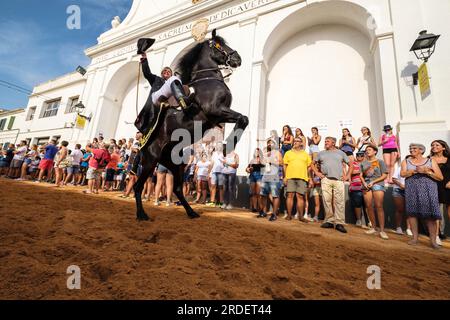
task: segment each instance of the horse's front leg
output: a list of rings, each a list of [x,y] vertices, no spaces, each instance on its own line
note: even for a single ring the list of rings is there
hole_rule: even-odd
[[[136,204],[137,212],[137,221],[145,221],[150,219],[146,213],[143,207],[142,200],[142,193],[145,184],[148,178],[153,172],[157,162],[153,159],[149,160],[143,158],[142,167],[142,172],[133,187],[135,195]]]
[[[235,126],[230,134],[226,139],[227,143],[226,147],[227,153],[233,151],[240,140],[245,130],[249,123],[248,117],[238,112],[232,110],[229,108],[223,107],[219,109],[219,114],[216,115],[222,122],[229,123],[235,123]]]

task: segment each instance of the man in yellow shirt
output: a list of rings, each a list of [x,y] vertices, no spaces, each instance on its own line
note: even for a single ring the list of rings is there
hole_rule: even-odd
[[[284,183],[287,188],[287,208],[288,214],[287,219],[292,220],[292,212],[294,200],[295,194],[297,198],[297,207],[298,219],[303,222],[309,222],[303,218],[305,203],[305,195],[307,191],[307,186],[310,178],[309,175],[309,171],[312,161],[309,155],[303,149],[303,141],[299,138],[295,138],[293,148],[285,154],[283,161],[284,163],[284,170],[285,174]]]

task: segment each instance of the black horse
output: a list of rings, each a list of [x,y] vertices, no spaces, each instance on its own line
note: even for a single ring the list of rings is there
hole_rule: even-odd
[[[173,108],[161,110],[160,120],[154,129],[150,139],[141,150],[141,156],[142,172],[134,186],[138,220],[150,220],[143,208],[141,196],[146,181],[158,163],[169,169],[174,175],[174,193],[182,204],[190,218],[200,217],[190,206],[183,195],[182,188],[185,164],[180,161],[181,157],[178,151],[182,150],[181,146],[188,146],[200,140],[205,132],[223,123],[236,123],[234,130],[227,139],[227,152],[234,149],[248,123],[248,118],[240,113],[231,110],[232,95],[225,82],[219,66],[225,66],[237,69],[241,64],[241,58],[238,53],[227,45],[224,39],[218,36],[214,30],[211,38],[196,45],[185,54],[179,61],[177,69],[180,73],[183,84],[189,84],[196,92],[190,97],[191,105],[188,111],[179,111]]]

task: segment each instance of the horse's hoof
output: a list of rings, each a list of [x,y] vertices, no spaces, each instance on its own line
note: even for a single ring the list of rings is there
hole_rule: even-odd
[[[152,221],[151,220],[147,214],[144,213],[142,214],[137,215],[137,220],[140,221],[150,221],[148,220]]]
[[[200,215],[198,214],[194,211],[188,213],[189,218],[194,219],[196,218],[200,218]]]

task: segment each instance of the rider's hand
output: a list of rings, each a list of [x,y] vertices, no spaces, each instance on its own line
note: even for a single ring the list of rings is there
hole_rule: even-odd
[[[146,53],[142,53],[141,56],[142,59],[147,59],[147,57]]]

